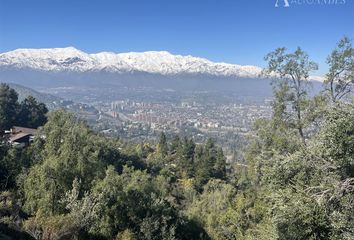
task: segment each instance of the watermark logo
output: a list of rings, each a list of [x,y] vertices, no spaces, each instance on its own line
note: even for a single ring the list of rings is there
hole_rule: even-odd
[[[283,1],[284,3],[283,7],[290,7],[289,2],[288,0],[280,0],[276,0],[275,7],[279,7],[279,2],[282,2]]]
[[[318,6],[320,5],[325,6],[344,5],[346,4],[346,0],[275,0],[275,6],[276,8],[281,7],[287,8],[291,6],[306,6],[304,5],[310,6]]]

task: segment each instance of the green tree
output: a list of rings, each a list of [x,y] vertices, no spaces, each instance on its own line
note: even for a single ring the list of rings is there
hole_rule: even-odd
[[[310,60],[308,54],[303,51],[299,48],[293,53],[286,53],[286,48],[279,48],[269,54],[264,58],[268,62],[268,66],[265,72],[266,75],[274,78],[273,85],[275,96],[275,104],[274,102],[275,113],[282,121],[287,121],[289,125],[298,130],[299,135],[304,143],[305,141],[304,127],[305,125],[303,113],[308,104],[307,97],[307,88],[309,81],[310,72],[318,69],[317,64]],[[290,105],[291,110],[287,109]]]
[[[325,158],[336,163],[338,172],[342,179],[350,178],[354,178],[354,108],[354,103],[349,104],[341,104],[334,108],[329,110],[324,121],[323,126],[319,135],[318,142],[322,142],[322,152],[323,158]]]
[[[99,233],[110,239],[116,237],[121,238],[124,232],[139,239],[197,239],[202,232],[199,229],[196,234],[187,229],[190,223],[186,220],[178,216],[177,211],[165,200],[159,197],[159,191],[153,178],[145,171],[135,170],[131,168],[125,168],[122,174],[118,175],[112,167],[108,167],[104,180],[97,181],[93,191],[97,194],[102,194],[102,198],[106,202],[103,206],[101,219],[94,224],[91,231]]]
[[[0,86],[0,134],[2,135],[4,130],[8,130],[9,129],[13,126],[16,121],[18,108],[18,95],[15,90],[9,87],[9,85],[1,83]]]
[[[174,137],[171,144],[171,152],[174,153],[175,153],[181,144],[181,141],[179,136],[177,135],[175,136]]]
[[[93,196],[91,193],[87,192],[80,198],[80,180],[74,179],[72,189],[67,192],[60,201],[65,205],[66,213],[58,215],[48,215],[42,212],[38,212],[35,216],[30,218],[24,222],[24,230],[36,239],[42,240],[61,239],[77,239],[83,231],[87,232],[91,225],[98,219],[101,206],[101,195]]]
[[[222,217],[228,210],[232,205],[234,198],[236,195],[236,190],[233,186],[226,183],[220,180],[210,180],[204,187],[203,193],[191,203],[188,207],[186,211],[187,216],[192,219],[196,221],[203,226],[209,235],[213,239],[232,239],[228,230],[227,231],[222,221]]]
[[[213,174],[215,178],[219,179],[226,180],[226,158],[224,155],[223,151],[221,147],[219,147],[218,149],[217,147],[217,152],[216,159],[214,167],[214,174]]]
[[[37,128],[45,124],[47,120],[46,114],[48,110],[45,104],[41,103],[38,103],[34,97],[30,96],[28,97],[22,101],[19,107],[19,111],[18,115],[17,122],[16,124],[22,126],[32,128]]]
[[[342,38],[337,46],[327,58],[327,62],[329,65],[329,72],[326,76],[325,85],[325,90],[329,95],[332,102],[337,102],[343,98],[347,95],[352,91],[352,87],[354,83],[354,51],[351,40],[347,37]]]
[[[39,134],[45,136],[44,144],[38,144],[40,155],[37,164],[30,169],[23,183],[25,198],[25,207],[29,213],[35,213],[40,210],[50,214],[54,214],[61,213],[64,209],[64,205],[59,203],[60,198],[63,194],[71,189],[71,184],[75,178],[82,179],[82,191],[86,191],[90,189],[93,180],[103,174],[105,162],[104,156],[112,156],[111,154],[105,155],[104,148],[100,143],[99,138],[94,135],[83,122],[78,119],[72,114],[61,110],[52,112],[49,116],[49,121],[41,130]],[[39,137],[35,141],[42,141]]]
[[[159,141],[157,147],[157,154],[161,156],[162,157],[166,157],[168,153],[168,147],[166,137],[166,135],[162,132],[160,135]]]
[[[180,176],[191,177],[194,175],[194,158],[195,144],[192,139],[187,139],[189,138],[185,137],[182,142],[179,146],[177,150],[176,156],[178,163],[177,161],[177,166],[179,170]]]
[[[347,202],[354,196],[353,165],[352,140],[354,131],[351,119],[354,117],[353,104],[340,104],[335,108],[327,110],[319,133],[309,140],[307,147],[302,147],[291,153],[286,154],[278,153],[271,155],[264,154],[257,158],[260,174],[260,183],[258,187],[268,192],[267,208],[272,208],[272,220],[279,239],[350,239],[354,237],[353,215],[353,205]]]
[[[31,149],[19,149],[12,147],[8,147],[3,157],[0,157],[0,190],[16,189],[16,179],[21,172],[25,169],[29,168],[31,165]]]

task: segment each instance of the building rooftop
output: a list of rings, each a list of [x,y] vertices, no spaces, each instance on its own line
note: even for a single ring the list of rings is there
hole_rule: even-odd
[[[13,126],[11,129],[11,134],[25,133],[35,135],[37,130],[37,129],[23,127],[17,126]]]

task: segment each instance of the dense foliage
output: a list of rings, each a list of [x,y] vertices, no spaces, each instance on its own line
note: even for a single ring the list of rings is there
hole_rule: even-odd
[[[350,94],[354,75],[354,53],[349,40],[344,38],[328,59],[331,66],[324,85],[324,91],[318,96],[308,95],[309,73],[317,67],[301,49],[289,54],[283,47],[267,55],[268,67],[265,73],[274,79],[273,116],[269,119],[260,119],[255,122],[254,131],[245,155],[246,163],[227,163],[221,148],[211,139],[204,144],[196,144],[192,139],[177,137],[169,139],[162,133],[157,144],[142,143],[138,145],[104,137],[91,131],[86,124],[74,115],[61,110],[50,112],[47,121],[41,128],[33,144],[26,148],[20,149],[13,148],[3,141],[0,146],[1,171],[9,174],[2,177],[0,200],[0,238],[9,239],[284,239],[354,239],[354,100]],[[35,113],[36,106],[23,111],[17,102],[15,92],[3,85],[0,101],[1,123],[11,125],[15,119],[5,109],[17,109],[13,114],[30,111]],[[28,99],[22,106],[36,105],[34,99]]]
[[[36,128],[43,125],[46,121],[46,115],[45,115],[48,111],[44,103],[38,103],[36,99],[31,96],[29,96],[20,103],[18,101],[18,96],[17,92],[6,84],[1,83],[0,86],[0,134],[2,134],[4,130],[8,130],[14,126],[19,126],[31,128]]]

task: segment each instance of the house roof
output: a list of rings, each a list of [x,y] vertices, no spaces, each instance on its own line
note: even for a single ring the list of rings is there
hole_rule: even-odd
[[[33,136],[33,134],[29,133],[18,133],[16,134],[11,134],[9,138],[10,143],[11,142],[15,142],[21,139],[29,136]]]
[[[21,133],[25,133],[35,135],[35,134],[37,130],[37,129],[22,127],[18,126],[14,126],[11,128],[14,134]]]

